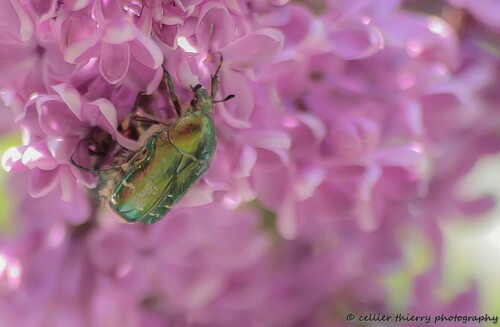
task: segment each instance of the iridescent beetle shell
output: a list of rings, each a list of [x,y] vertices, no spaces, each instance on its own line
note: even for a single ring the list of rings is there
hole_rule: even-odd
[[[209,167],[216,148],[215,128],[211,113],[211,107],[202,108],[197,105],[190,108],[170,127],[154,133],[140,151],[133,156],[130,161],[130,169],[120,183],[116,185],[109,200],[110,207],[119,215],[129,222],[141,222],[149,225],[159,220],[181,199],[193,184],[197,182]],[[206,100],[208,105],[213,102],[209,99],[202,99],[198,94],[198,99]]]
[[[165,75],[171,98],[179,117],[173,124],[169,125],[147,118],[135,117],[147,122],[157,123],[163,126],[151,135],[140,150],[129,155],[124,163],[118,164],[110,168],[97,171],[100,179],[99,194],[107,198],[110,208],[126,221],[131,223],[140,222],[146,224],[152,224],[164,217],[168,212],[204,174],[208,169],[215,152],[216,146],[215,127],[212,115],[214,100],[217,90],[219,65],[216,72],[212,78],[211,95],[199,84],[193,88],[194,97],[189,108],[181,114],[180,104],[173,88],[172,80],[165,69]],[[234,96],[230,95],[224,101]]]

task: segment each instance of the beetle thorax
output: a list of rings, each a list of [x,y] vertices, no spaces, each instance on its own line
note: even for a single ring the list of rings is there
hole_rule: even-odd
[[[207,159],[207,155],[213,152],[213,148],[215,147],[215,129],[213,121],[210,115],[203,112],[192,110],[194,111],[189,111],[178,120],[169,130],[169,140],[179,151],[185,155],[198,159]]]

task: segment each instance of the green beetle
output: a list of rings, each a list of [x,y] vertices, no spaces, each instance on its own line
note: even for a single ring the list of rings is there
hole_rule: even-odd
[[[218,74],[222,62],[222,58],[211,80],[211,95],[199,84],[192,88],[194,97],[189,108],[183,113],[170,76],[164,67],[164,72],[170,96],[178,116],[177,120],[171,124],[162,122],[143,116],[135,115],[131,118],[137,121],[156,125],[160,127],[150,136],[140,150],[121,159],[125,163],[117,164],[110,168],[97,171],[99,178],[99,195],[106,198],[112,210],[126,221],[132,223],[139,222],[145,224],[152,224],[163,218],[170,209],[183,197],[193,184],[197,182],[208,169],[216,149],[215,125],[212,116],[214,103],[230,100],[235,95],[231,95],[220,101],[214,100],[218,87]],[[88,171],[92,171],[78,165],[71,159],[73,164]]]

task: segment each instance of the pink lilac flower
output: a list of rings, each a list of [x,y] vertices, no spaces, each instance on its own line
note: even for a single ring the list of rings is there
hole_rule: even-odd
[[[500,24],[493,13],[500,8],[500,4],[498,2],[487,0],[474,1],[466,0],[447,0],[450,4],[457,8],[461,8],[465,9],[471,13],[474,17],[483,23],[497,30],[500,28]]]
[[[433,253],[431,264],[413,280],[406,310],[415,314],[473,314],[479,312],[477,286],[460,291],[453,300],[443,303],[433,289],[442,281],[443,239],[439,224],[458,210],[473,218],[495,205],[489,196],[465,202],[456,192],[456,186],[480,157],[500,151],[498,135],[498,52],[490,50],[496,27],[488,13],[469,1],[448,1],[451,5],[466,9],[488,28],[472,22],[457,27],[438,17],[407,10],[403,1],[327,0],[318,14],[308,7],[286,1],[236,0],[133,0],[41,1],[3,0],[5,26],[0,31],[0,89],[2,116],[13,118],[0,132],[21,126],[24,144],[6,151],[1,163],[11,173],[12,193],[19,203],[13,220],[14,235],[0,241],[0,321],[15,326],[348,326],[346,314],[392,313],[387,290],[381,279],[405,264],[402,243],[405,233],[421,233]],[[123,132],[135,107],[163,121],[175,117],[163,80],[163,65],[171,75],[181,102],[187,105],[192,97],[191,87],[199,83],[209,89],[210,79],[222,59],[217,100],[234,93],[233,100],[214,105],[218,147],[208,173],[162,221],[152,226],[125,225],[105,205],[99,206],[93,194],[98,177],[77,167],[93,167],[92,140],[105,134],[107,157],[117,147],[134,151],[141,143]]]

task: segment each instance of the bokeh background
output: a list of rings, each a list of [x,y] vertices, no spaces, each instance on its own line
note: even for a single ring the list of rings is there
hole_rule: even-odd
[[[361,315],[500,316],[499,252],[500,82],[500,2],[488,0],[323,0],[95,0],[73,1],[1,0],[0,27],[0,147],[3,169],[0,173],[0,326],[47,327],[72,326],[170,326],[428,326],[423,323],[358,321]],[[91,195],[98,178],[68,164],[74,152],[82,164],[93,162],[81,139],[98,131],[108,133],[120,146],[131,149],[138,146],[119,133],[119,126],[130,117],[137,93],[145,92],[151,103],[140,108],[163,120],[174,115],[161,84],[164,61],[185,106],[192,99],[188,86],[201,83],[206,87],[222,53],[219,98],[235,93],[236,99],[214,106],[218,148],[209,172],[163,220],[153,226],[127,225]],[[471,322],[441,322],[439,326],[476,326]],[[357,318],[347,322],[348,314]]]

